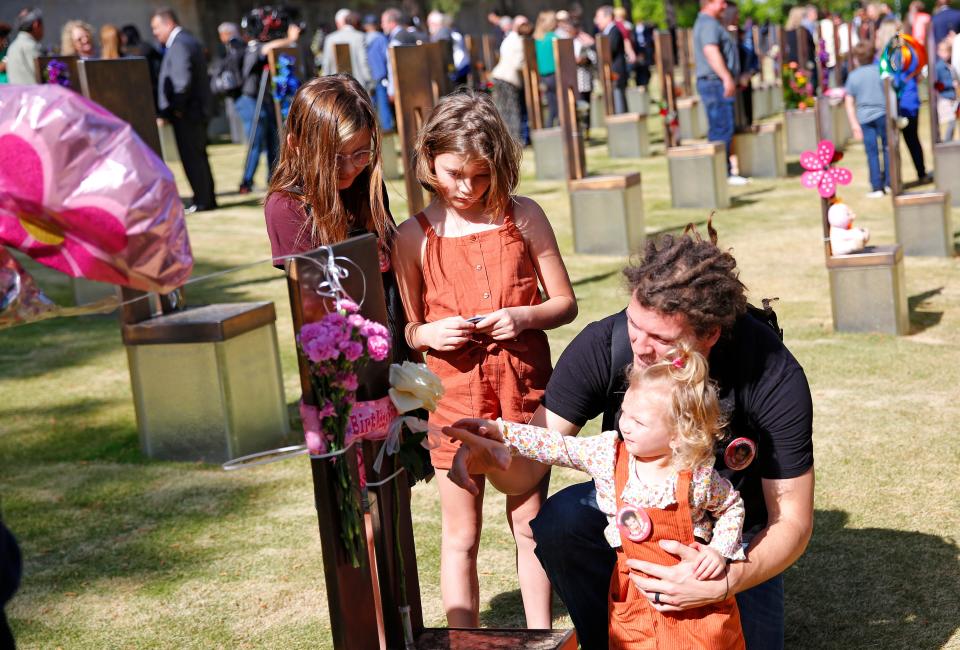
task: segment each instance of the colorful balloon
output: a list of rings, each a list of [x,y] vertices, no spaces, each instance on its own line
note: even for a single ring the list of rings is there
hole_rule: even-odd
[[[193,262],[182,205],[171,171],[135,133],[130,125],[78,94],[54,84],[28,86],[0,85],[0,244],[16,248],[43,264],[70,275],[151,292],[169,293],[189,279]]]
[[[908,34],[898,33],[888,41],[881,54],[880,61],[881,74],[891,76],[893,80],[894,88],[899,92],[906,81],[919,75],[923,68],[927,64],[926,49],[914,38]]]

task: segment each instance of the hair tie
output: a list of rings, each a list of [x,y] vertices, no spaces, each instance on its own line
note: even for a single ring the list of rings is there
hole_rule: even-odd
[[[676,357],[672,360],[672,364],[674,368],[680,369],[684,369],[686,361],[685,357],[681,354],[681,355]]]

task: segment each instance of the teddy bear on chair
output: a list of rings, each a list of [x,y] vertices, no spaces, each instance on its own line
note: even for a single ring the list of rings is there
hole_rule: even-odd
[[[869,240],[869,231],[865,228],[853,227],[853,222],[856,216],[854,212],[844,203],[838,201],[831,206],[828,211],[828,221],[830,225],[829,236],[833,255],[845,255],[862,251]]]

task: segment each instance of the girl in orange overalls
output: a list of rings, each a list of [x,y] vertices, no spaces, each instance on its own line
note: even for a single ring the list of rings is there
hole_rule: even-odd
[[[489,96],[465,92],[443,98],[419,133],[415,147],[415,170],[418,180],[434,197],[426,209],[400,225],[392,257],[409,324],[405,332],[410,347],[427,353],[427,366],[442,379],[445,393],[429,421],[434,432],[464,417],[503,418],[526,423],[537,408],[552,369],[546,330],[571,322],[578,313],[573,291],[549,222],[537,202],[513,194],[519,180],[520,146],[510,135]],[[472,477],[478,488],[475,494],[456,486],[446,475],[459,443],[445,436],[431,454],[439,488],[442,519],[441,558],[441,594],[450,627],[475,627],[479,625],[478,548],[482,523],[483,476]],[[550,628],[550,584],[534,553],[535,545],[528,525],[546,496],[545,483],[527,494],[506,496],[508,520],[517,544],[518,574],[528,628]],[[490,476],[495,485],[509,484],[509,474],[497,477]],[[524,465],[517,463],[508,472],[524,472]]]
[[[474,434],[502,440],[513,453],[548,464],[577,468],[594,476],[598,507],[607,514],[609,523],[604,533],[609,544],[617,549],[617,566],[611,578],[608,603],[610,649],[627,650],[670,649],[736,650],[745,648],[737,606],[732,593],[721,602],[673,613],[660,613],[630,580],[629,558],[665,565],[676,564],[679,560],[659,547],[659,540],[677,540],[700,551],[695,573],[698,579],[722,579],[728,561],[744,559],[740,535],[745,514],[742,498],[713,468],[714,444],[722,437],[720,412],[715,387],[710,383],[706,359],[683,345],[655,365],[632,369],[619,423],[620,431],[605,432],[595,437],[578,439],[529,425],[481,420],[464,420],[445,430],[471,446],[497,444]]]

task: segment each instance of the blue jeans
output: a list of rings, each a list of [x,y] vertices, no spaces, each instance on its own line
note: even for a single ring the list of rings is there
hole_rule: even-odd
[[[386,85],[386,80],[376,84],[372,99],[380,124],[381,131],[392,131],[395,127],[395,121],[388,97]]]
[[[274,112],[273,102],[266,96],[256,124],[256,135],[253,142],[247,164],[244,170],[241,185],[251,186],[262,154],[266,153],[268,166],[267,177],[268,182],[275,167],[279,146],[279,139]],[[245,95],[241,95],[235,102],[236,109],[244,125],[245,134],[249,141],[254,124],[254,113],[256,109],[256,98]]]
[[[886,117],[882,116],[868,122],[860,124],[863,135],[863,139],[868,165],[871,188],[875,191],[882,190],[890,184],[889,177],[889,160],[886,125]],[[883,174],[882,178],[879,164],[878,137],[883,146]]]
[[[713,141],[724,142],[726,149],[729,169],[729,158],[734,131],[735,118],[734,97],[724,97],[723,90],[723,83],[718,79],[709,79],[699,78],[697,82],[697,90],[703,103],[708,122],[708,140]]]
[[[616,562],[616,553],[606,542],[603,533],[607,520],[596,504],[595,486],[591,481],[568,487],[548,498],[531,525],[536,543],[536,553],[551,582],[567,609],[575,626],[583,650],[608,650],[607,592]],[[782,575],[736,595],[747,647],[751,650],[774,650],[784,647],[784,604]]]

